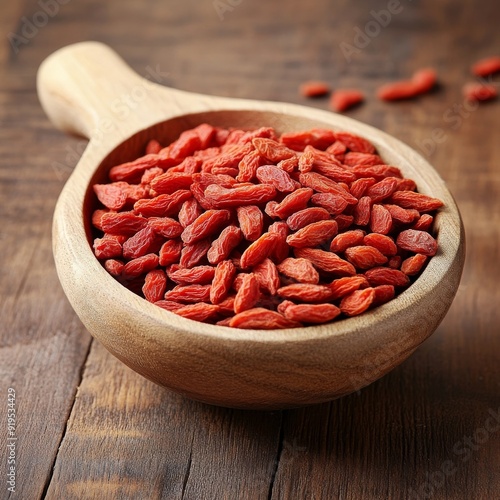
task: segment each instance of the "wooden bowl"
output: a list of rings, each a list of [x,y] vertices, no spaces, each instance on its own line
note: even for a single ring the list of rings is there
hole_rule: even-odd
[[[449,308],[458,287],[464,260],[464,234],[459,211],[443,181],[432,167],[412,149],[381,131],[341,115],[291,104],[213,97],[166,88],[138,76],[109,48],[99,43],[85,42],[63,48],[44,61],[38,73],[38,91],[43,107],[54,124],[62,130],[90,138],[89,145],[61,193],[55,210],[53,226],[53,248],[58,275],[69,301],[88,330],[115,356],[144,377],[188,397],[212,404],[238,408],[273,409],[302,406],[334,399],[360,389],[382,376],[404,360],[435,330]],[[420,192],[440,198],[445,204],[434,221],[440,248],[416,282],[392,301],[360,316],[324,325],[284,330],[260,331],[220,327],[188,320],[155,306],[125,288],[108,274],[92,253],[91,216],[95,203],[91,185],[104,179],[110,167],[141,155],[148,139],[161,137],[164,143],[175,139],[180,132],[204,122],[218,126],[250,128],[272,125],[279,133],[320,127],[350,131],[365,137],[373,143],[387,163],[399,166],[405,175],[415,180]]]

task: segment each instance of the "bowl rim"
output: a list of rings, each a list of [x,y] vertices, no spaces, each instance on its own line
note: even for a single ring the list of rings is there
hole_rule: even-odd
[[[107,272],[93,253],[90,244],[85,245],[86,264],[100,277],[93,282],[97,292],[105,289],[106,293],[129,307],[129,313],[139,318],[144,315],[154,318],[160,327],[168,329],[175,328],[176,333],[196,334],[208,339],[238,342],[283,343],[311,341],[328,337],[343,337],[364,329],[370,324],[375,325],[401,312],[446,281],[446,274],[459,258],[463,268],[463,226],[459,210],[443,179],[426,159],[405,143],[381,130],[351,118],[316,109],[314,115],[325,115],[324,121],[315,117],[309,118],[320,127],[350,132],[369,139],[383,158],[388,152],[397,156],[405,156],[403,163],[396,163],[405,176],[417,181],[418,191],[442,199],[445,204],[437,213],[434,222],[434,228],[438,241],[438,253],[430,259],[421,275],[406,289],[388,302],[358,316],[336,320],[330,323],[293,328],[268,330],[232,328],[200,322],[182,317],[153,304],[126,288]],[[59,198],[64,199],[65,192],[78,181],[92,178],[101,168],[106,159],[126,142],[141,134],[146,134],[179,117],[174,117],[140,129],[134,134],[110,146],[100,157],[93,170],[78,174],[74,173],[67,182]],[[213,110],[212,113],[231,112],[284,114],[288,117],[304,118],[304,110],[312,110],[304,106],[286,104],[286,112],[279,110],[281,103],[273,103],[277,109],[242,108]],[[88,243],[85,228],[88,215],[84,213],[84,201],[92,185],[87,180],[86,189],[79,189],[79,199],[75,200],[81,216],[78,222],[78,233]],[[79,163],[88,161],[92,147],[91,142]],[[195,118],[199,115],[206,115],[210,112],[184,114],[180,116]],[[426,173],[427,180],[417,171],[417,167]],[[296,116],[293,110],[301,110]],[[395,145],[400,150],[396,153],[394,149]],[[443,238],[448,245],[442,246]],[[433,183],[431,194],[429,182]],[[342,125],[333,123],[338,120]]]

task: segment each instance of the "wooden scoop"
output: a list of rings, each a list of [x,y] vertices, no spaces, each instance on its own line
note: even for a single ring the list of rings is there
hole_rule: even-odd
[[[114,355],[134,370],[152,381],[197,400],[223,406],[259,409],[276,409],[319,403],[351,393],[381,377],[405,359],[435,330],[449,308],[458,287],[464,260],[464,235],[460,216],[454,200],[436,171],[412,149],[381,131],[340,115],[291,104],[213,97],[167,88],[137,76],[111,49],[99,43],[85,42],[63,48],[44,60],[38,74],[38,91],[44,110],[59,129],[91,139],[88,146],[61,194],[56,207],[53,226],[53,248],[58,275],[69,301],[88,330]],[[153,305],[125,288],[107,273],[92,253],[91,214],[96,205],[91,184],[104,181],[109,167],[141,156],[148,139],[159,138],[164,145],[177,138],[179,133],[204,122],[217,126],[247,128],[273,126],[278,132],[325,128],[350,131],[370,140],[388,164],[397,165],[405,175],[416,181],[420,192],[440,198],[446,204],[434,221],[440,248],[417,281],[394,300],[363,315],[325,325],[274,331],[241,330],[204,324],[183,318]]]

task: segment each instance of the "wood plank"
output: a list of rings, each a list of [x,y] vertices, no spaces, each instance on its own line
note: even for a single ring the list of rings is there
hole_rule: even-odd
[[[484,431],[500,410],[499,323],[500,188],[498,134],[498,101],[467,112],[459,87],[472,79],[467,67],[477,58],[495,52],[500,45],[498,2],[401,2],[403,10],[349,62],[344,57],[338,44],[353,41],[356,26],[362,29],[388,2],[380,0],[363,5],[345,1],[283,2],[242,1],[220,19],[212,2],[140,3],[111,1],[107,2],[69,2],[17,55],[10,52],[6,38],[0,52],[0,245],[2,249],[0,300],[0,370],[3,402],[8,387],[15,387],[18,398],[18,490],[23,498],[245,498],[451,498],[497,498],[500,487],[500,430]],[[99,39],[111,44],[141,74],[158,67],[163,84],[210,94],[296,102],[326,109],[326,99],[309,101],[297,95],[298,84],[309,78],[327,79],[334,87],[355,86],[367,92],[367,102],[348,115],[384,129],[427,155],[447,182],[462,211],[468,239],[468,257],[461,287],[450,311],[440,328],[409,360],[381,380],[357,394],[324,405],[275,413],[241,412],[202,405],[164,391],[129,371],[95,342],[83,370],[90,339],[72,311],[58,285],[50,250],[50,221],[55,200],[85,142],[63,137],[46,121],[35,96],[35,74],[40,61],[59,46],[85,39]],[[443,88],[415,101],[393,105],[376,101],[374,91],[384,81],[408,76],[414,69],[430,65],[438,67]],[[8,3],[2,14],[2,34],[17,30],[22,16],[31,16],[41,7],[34,1]],[[441,128],[445,138],[438,143],[430,134]],[[6,442],[5,425],[1,425],[0,440]]]
[[[54,468],[54,472],[46,498],[221,498],[266,497],[273,472],[273,466],[278,448],[281,413],[248,412],[219,408],[191,401],[163,389],[137,375],[112,357],[99,343],[94,342],[85,368],[72,413]],[[249,471],[243,475],[236,471]]]

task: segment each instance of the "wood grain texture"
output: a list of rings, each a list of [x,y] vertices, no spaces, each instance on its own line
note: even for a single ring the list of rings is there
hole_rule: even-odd
[[[372,1],[369,6],[340,1],[285,2],[243,1],[220,21],[212,2],[69,2],[15,55],[5,37],[22,29],[22,16],[32,17],[40,8],[36,1],[7,2],[1,16],[0,127],[1,297],[2,313],[0,359],[2,402],[11,383],[20,397],[18,435],[23,437],[19,444],[18,498],[53,498],[80,483],[73,498],[115,498],[117,483],[121,498],[181,498],[184,487],[184,498],[308,498],[383,499],[387,498],[488,499],[497,498],[500,484],[500,431],[483,431],[500,405],[499,323],[500,188],[498,134],[499,121],[498,102],[467,112],[460,92],[461,82],[472,80],[467,68],[476,58],[500,51],[497,2],[404,2],[402,11],[348,64],[337,47],[342,40],[352,43],[356,25],[362,29],[371,18],[370,10],[386,9],[387,1]],[[61,46],[89,38],[110,43],[142,75],[158,64],[165,84],[191,91],[237,97],[278,100],[326,108],[326,100],[307,101],[297,95],[297,84],[310,77],[327,79],[335,86],[355,86],[367,92],[368,102],[348,115],[389,132],[428,156],[454,194],[464,219],[468,242],[466,267],[456,299],[438,331],[401,366],[362,391],[332,403],[271,414],[219,409],[188,401],[160,389],[128,370],[97,344],[87,359],[89,337],[76,319],[57,282],[50,251],[50,218],[59,192],[85,143],[59,134],[46,119],[35,96],[35,73],[42,59]],[[390,79],[404,77],[423,65],[437,66],[442,89],[413,102],[388,105],[373,99],[376,86]],[[446,134],[440,143],[426,141],[438,127]],[[151,449],[133,435],[138,431],[149,438]],[[83,379],[65,432],[82,370]],[[94,436],[94,417],[102,431]],[[5,427],[0,426],[0,439],[5,443]],[[30,273],[24,272],[31,255]]]

